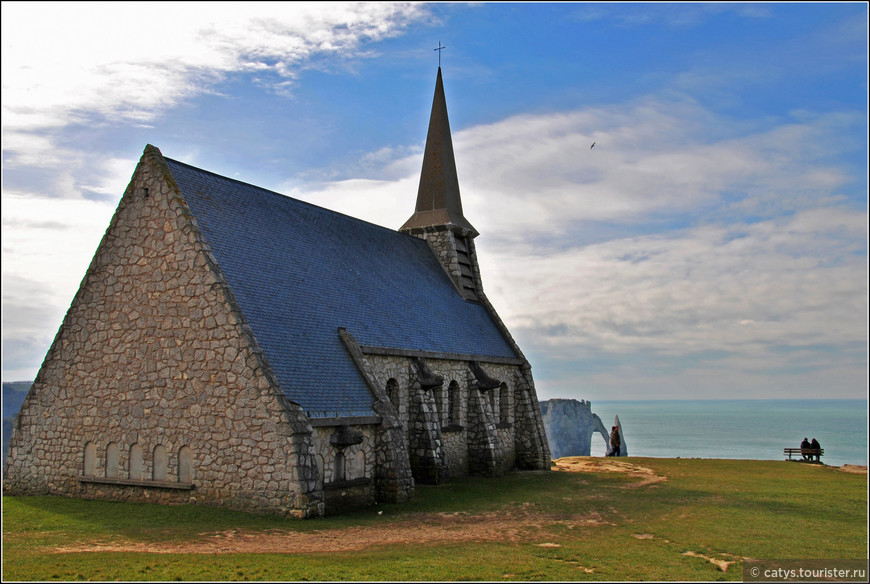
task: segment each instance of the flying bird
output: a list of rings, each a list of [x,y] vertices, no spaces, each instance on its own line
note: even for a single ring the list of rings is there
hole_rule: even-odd
[[[590,150],[595,147],[596,142],[593,142],[591,146],[590,145]]]

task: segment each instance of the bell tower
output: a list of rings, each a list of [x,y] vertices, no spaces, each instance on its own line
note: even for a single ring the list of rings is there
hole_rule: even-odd
[[[463,215],[441,70],[439,65],[414,215],[413,214],[399,230],[426,240],[462,295],[469,300],[478,301],[482,292],[480,285],[480,277],[473,240],[479,234]]]

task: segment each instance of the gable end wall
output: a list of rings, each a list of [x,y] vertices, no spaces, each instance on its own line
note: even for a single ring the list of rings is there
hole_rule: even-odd
[[[52,494],[126,500],[199,503],[301,516],[322,515],[321,487],[310,427],[299,407],[285,400],[265,359],[235,303],[158,149],[147,147],[18,416],[8,450],[4,489],[9,494]],[[153,453],[158,444],[167,452],[167,483],[179,481],[179,454],[183,446],[192,451],[192,485],[184,489],[79,480],[84,473],[84,448],[90,442],[96,446],[95,478],[107,478],[106,454],[109,443],[118,447],[118,478],[129,478],[131,448],[135,443],[143,452],[142,466],[147,484],[155,464]]]

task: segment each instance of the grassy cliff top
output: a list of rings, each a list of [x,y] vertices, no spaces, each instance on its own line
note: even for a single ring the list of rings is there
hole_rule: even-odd
[[[689,459],[591,458],[560,459],[551,472],[514,472],[501,479],[465,478],[440,486],[419,486],[412,503],[375,507],[349,515],[305,521],[260,516],[194,505],[166,506],[46,497],[5,497],[3,501],[3,580],[305,580],[741,580],[744,558],[865,558],[867,549],[867,475],[826,466],[784,462]]]

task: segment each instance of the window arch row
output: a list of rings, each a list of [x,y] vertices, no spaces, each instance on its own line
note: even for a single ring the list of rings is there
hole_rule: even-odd
[[[151,450],[151,472],[146,474],[145,453],[143,445],[134,442],[127,451],[127,462],[126,477],[123,473],[121,451],[118,443],[111,442],[106,445],[103,455],[104,464],[102,470],[106,479],[127,479],[137,481],[149,480],[159,482],[167,482],[192,483],[194,478],[194,459],[193,450],[187,445],[182,446],[176,454],[175,477],[170,476],[170,452],[164,444],[157,444]],[[85,444],[83,451],[82,471],[85,477],[98,477],[98,460],[97,445],[93,440]]]

